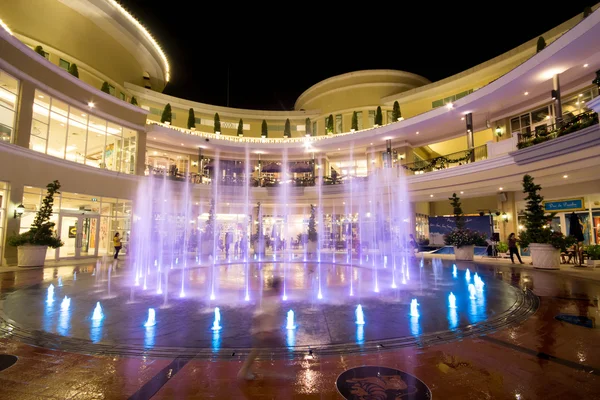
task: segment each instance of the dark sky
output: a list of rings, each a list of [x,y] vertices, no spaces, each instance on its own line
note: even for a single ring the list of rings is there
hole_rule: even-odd
[[[213,105],[269,110],[292,110],[297,97],[310,86],[331,76],[364,69],[397,69],[419,74],[434,82],[486,61],[538,36],[583,11],[584,7],[594,5],[593,1],[564,1],[556,8],[548,2],[523,0],[519,2],[483,1],[463,6],[458,2],[412,2],[355,2],[342,2],[338,7],[324,3],[292,2],[254,2],[212,1],[118,0],[148,28],[164,49],[171,63],[172,78],[163,93]],[[227,95],[228,69],[229,73],[229,105]]]

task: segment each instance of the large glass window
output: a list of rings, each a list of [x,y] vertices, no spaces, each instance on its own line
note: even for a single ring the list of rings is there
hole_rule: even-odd
[[[19,81],[13,77],[0,70],[0,141],[10,142],[12,138],[14,128],[16,111],[16,107],[19,91]]]
[[[135,130],[127,129],[90,114],[85,111],[69,105],[36,89],[34,102],[30,149],[75,162],[109,170],[130,174],[135,174],[135,165],[137,134]]]
[[[357,125],[358,130],[362,130],[363,128],[363,113],[362,111],[358,111],[357,113],[357,117],[358,127]]]
[[[335,116],[335,133],[341,133],[343,132],[342,121],[342,115],[339,114]]]
[[[369,110],[368,113],[369,123],[369,127],[373,127],[375,123],[375,111],[371,110]]]
[[[594,92],[592,88],[588,89],[567,97],[562,101],[562,105],[563,119],[567,122],[572,118],[580,113],[588,111],[587,102],[594,98]]]

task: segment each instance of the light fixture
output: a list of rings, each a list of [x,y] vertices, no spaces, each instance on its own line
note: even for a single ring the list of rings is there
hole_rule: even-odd
[[[526,91],[524,93],[525,97],[526,96],[530,93]]]
[[[586,68],[590,65],[586,63],[586,64],[583,65],[584,68]]]
[[[568,175],[565,174],[564,176],[563,174],[563,178],[568,178]]]
[[[464,191],[460,191],[460,194],[464,194]]]
[[[22,214],[23,215],[25,208],[23,204],[19,204],[14,211],[14,218],[21,218]]]
[[[584,95],[582,94],[577,95],[580,97],[581,97]]]
[[[93,108],[95,107],[95,103],[93,101],[89,101],[88,103],[88,107]]]
[[[446,106],[448,109],[452,109],[453,108],[453,104],[451,103],[447,103]]]
[[[499,190],[502,191],[503,189],[503,187],[499,187]]]
[[[551,96],[553,100],[556,100],[558,97],[558,91],[554,89],[552,90],[551,91]]]
[[[502,130],[500,126],[497,126],[495,132],[498,137],[501,137],[502,135]]]
[[[431,199],[433,197],[435,196],[432,194],[430,194]]]
[[[419,131],[417,131],[416,133],[418,136],[419,132]]]
[[[38,95],[38,98],[42,99],[45,97],[42,95]]]
[[[182,144],[181,142],[181,146],[184,146],[183,142]]]
[[[508,222],[508,214],[505,212],[502,213],[502,218],[503,222],[506,222],[504,223]]]
[[[464,117],[461,117],[461,120],[464,120]]]

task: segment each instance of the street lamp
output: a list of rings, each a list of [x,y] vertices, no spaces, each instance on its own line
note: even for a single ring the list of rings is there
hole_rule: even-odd
[[[25,208],[23,204],[19,204],[14,211],[14,218],[21,218],[22,214],[23,215]]]

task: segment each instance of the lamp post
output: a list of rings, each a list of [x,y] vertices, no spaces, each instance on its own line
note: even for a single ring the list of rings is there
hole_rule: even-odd
[[[14,211],[14,219],[21,218],[22,214],[23,215],[25,208],[23,204],[19,204]]]

